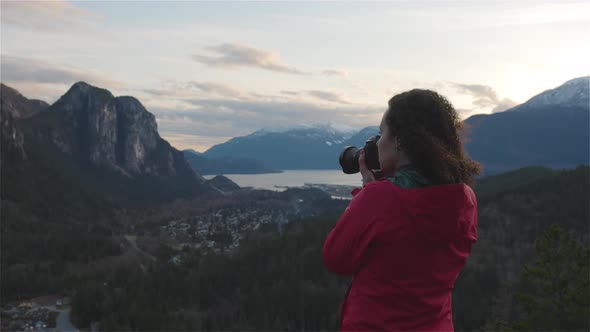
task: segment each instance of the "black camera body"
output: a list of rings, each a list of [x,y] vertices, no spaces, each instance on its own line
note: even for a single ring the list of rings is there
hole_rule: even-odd
[[[359,173],[359,164],[360,150],[365,150],[365,163],[368,169],[375,170],[380,169],[378,150],[376,144],[380,137],[380,135],[370,137],[365,143],[364,148],[358,148],[354,146],[346,146],[341,153],[339,159],[340,164],[344,173],[349,174]]]

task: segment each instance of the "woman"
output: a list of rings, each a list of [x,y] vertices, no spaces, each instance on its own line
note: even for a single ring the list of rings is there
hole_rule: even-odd
[[[395,96],[389,102],[389,109],[384,113],[380,126],[381,135],[377,145],[382,177],[377,179],[374,173],[365,166],[364,155],[360,156],[359,165],[363,179],[363,188],[353,191],[353,199],[325,241],[322,254],[325,266],[329,271],[343,275],[354,275],[341,308],[340,330],[435,331],[453,331],[451,295],[455,281],[471,251],[471,246],[477,239],[477,199],[470,187],[482,167],[465,155],[460,138],[462,123],[452,105],[441,95],[429,90],[412,90]]]

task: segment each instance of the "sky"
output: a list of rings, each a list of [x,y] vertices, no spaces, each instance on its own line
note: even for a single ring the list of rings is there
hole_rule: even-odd
[[[115,96],[130,95],[136,97],[156,118],[160,135],[178,149],[204,150],[233,137],[247,135],[259,129],[326,123],[359,129],[378,124],[390,98],[395,94],[415,88],[435,90],[447,98],[464,119],[474,114],[501,112],[565,81],[590,74],[590,1],[402,1],[378,2],[264,2],[128,1],[0,1],[0,80],[29,98],[54,103],[74,82],[82,81],[111,91]]]

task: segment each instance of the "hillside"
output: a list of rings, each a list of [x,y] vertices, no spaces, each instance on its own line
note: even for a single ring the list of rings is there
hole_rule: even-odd
[[[339,215],[326,215],[290,223],[280,232],[266,229],[245,240],[235,255],[212,254],[198,250],[188,251],[181,264],[163,263],[152,266],[148,275],[134,268],[124,268],[108,277],[109,289],[97,284],[86,284],[73,305],[82,323],[99,318],[106,329],[143,329],[149,326],[161,329],[190,330],[279,330],[335,330],[338,326],[338,309],[349,280],[326,272],[322,264],[321,249],[325,237]],[[520,288],[519,281],[524,265],[530,263],[534,257],[533,242],[550,224],[556,223],[572,233],[588,247],[589,189],[590,167],[581,167],[574,170],[557,172],[533,168],[484,179],[477,195],[486,196],[479,201],[479,239],[465,269],[461,272],[453,294],[455,329],[460,330],[479,330],[499,319],[510,321],[519,317],[515,294]],[[88,303],[104,303],[118,302],[129,304],[123,309],[115,309],[103,305],[98,315]],[[493,188],[493,195],[483,194],[484,187]],[[113,289],[125,290],[116,293]]]

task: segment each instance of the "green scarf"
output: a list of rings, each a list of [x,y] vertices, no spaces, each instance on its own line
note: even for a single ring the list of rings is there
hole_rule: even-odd
[[[418,172],[416,168],[410,164],[404,165],[399,168],[394,176],[387,176],[387,179],[396,185],[403,188],[419,188],[426,187],[432,185],[431,182],[424,177],[420,174]]]

